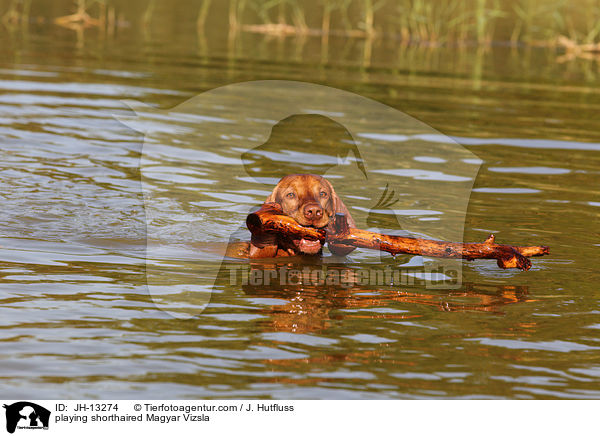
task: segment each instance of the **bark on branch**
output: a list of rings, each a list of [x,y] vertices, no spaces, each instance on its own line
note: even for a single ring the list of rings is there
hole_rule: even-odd
[[[266,203],[257,211],[249,215],[247,219],[247,225],[252,234],[269,233],[276,233],[285,237],[304,238],[354,246],[362,248],[374,249],[388,252],[394,255],[399,253],[446,258],[463,258],[468,260],[481,259],[496,259],[498,266],[504,269],[509,268],[530,269],[531,263],[529,257],[545,255],[549,253],[549,246],[516,246],[496,244],[494,235],[490,235],[483,243],[468,243],[450,242],[390,235],[386,235],[349,227],[345,214],[336,214],[333,232],[327,232],[323,229],[318,229],[302,226],[293,219],[283,214],[281,206],[275,203]]]

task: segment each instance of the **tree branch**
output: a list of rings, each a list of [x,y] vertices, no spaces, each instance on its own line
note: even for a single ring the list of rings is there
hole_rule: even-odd
[[[351,245],[362,248],[374,249],[388,252],[394,255],[399,253],[445,258],[463,258],[468,260],[481,259],[496,259],[498,266],[504,269],[509,268],[530,269],[531,263],[529,257],[545,255],[549,253],[549,246],[516,246],[496,244],[494,235],[490,235],[483,243],[468,243],[450,242],[390,235],[386,235],[349,227],[346,216],[342,214],[336,214],[333,233],[320,229],[301,226],[292,218],[283,214],[281,206],[275,203],[266,203],[257,211],[249,215],[246,222],[249,229],[253,234],[270,233],[277,233],[284,237],[313,239],[323,242]]]

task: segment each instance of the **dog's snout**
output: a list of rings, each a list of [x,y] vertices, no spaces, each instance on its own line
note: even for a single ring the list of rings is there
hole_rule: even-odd
[[[309,203],[304,207],[303,214],[305,218],[311,220],[315,220],[320,219],[323,215],[323,210],[319,204],[315,203]]]

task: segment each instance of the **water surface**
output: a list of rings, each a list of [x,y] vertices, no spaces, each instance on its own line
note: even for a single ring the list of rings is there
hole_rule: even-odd
[[[600,397],[600,314],[598,287],[600,137],[597,118],[600,108],[596,61],[579,59],[559,64],[553,50],[496,46],[487,49],[399,47],[385,40],[366,50],[364,39],[331,38],[326,54],[319,37],[274,39],[260,35],[240,34],[232,38],[218,26],[209,26],[204,36],[197,34],[191,18],[180,17],[180,26],[144,29],[134,22],[112,35],[101,35],[93,29],[77,32],[48,23],[32,24],[27,30],[0,29],[0,224],[0,373],[2,397],[61,398],[328,398],[332,399],[409,398],[596,398]],[[431,289],[423,284],[368,286],[233,286],[223,279],[214,285],[209,306],[195,319],[177,319],[158,309],[147,290],[145,256],[148,217],[144,205],[140,167],[143,137],[114,118],[133,114],[122,100],[133,99],[166,110],[204,91],[227,84],[258,79],[305,80],[351,91],[390,105],[426,123],[442,134],[427,139],[442,144],[448,135],[475,155],[470,164],[481,165],[468,206],[464,240],[481,241],[492,231],[502,243],[551,245],[551,256],[534,259],[530,272],[500,271],[493,261],[464,262],[464,284],[458,289]],[[154,223],[164,241],[182,248],[190,225],[209,223],[204,243],[224,244],[242,225],[249,209],[265,200],[278,169],[296,165],[322,165],[318,150],[308,147],[304,154],[282,153],[265,157],[250,178],[231,182],[227,169],[243,167],[226,145],[194,167],[157,166],[143,177],[154,187],[178,194],[162,200]],[[408,197],[396,208],[381,207],[372,214],[372,227],[392,232],[410,229],[411,223],[427,223],[433,233],[444,226],[445,214],[431,207],[427,198]],[[397,155],[388,176],[413,183],[434,178],[442,186],[457,182],[442,156],[425,154],[413,157],[409,171]],[[360,250],[331,268],[352,269],[369,261],[374,269],[396,264],[418,265],[419,258],[374,256]],[[332,182],[357,206],[356,214],[371,210],[380,195],[361,192],[356,185],[340,177]],[[175,311],[189,312],[201,305],[190,292],[167,283],[164,299]],[[363,138],[377,138],[387,144],[386,160],[398,150],[399,142],[384,131],[365,131]],[[169,123],[156,118],[148,126],[170,136]],[[191,261],[181,274],[200,274]],[[176,153],[186,153],[187,148],[170,142]],[[214,212],[209,218],[201,214],[208,206]]]

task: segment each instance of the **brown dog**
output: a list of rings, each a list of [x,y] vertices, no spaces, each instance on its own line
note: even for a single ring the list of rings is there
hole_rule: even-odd
[[[274,202],[280,204],[285,214],[295,219],[300,225],[318,228],[331,228],[336,213],[342,213],[346,215],[350,227],[355,227],[355,223],[344,204],[338,196],[330,182],[318,175],[304,174],[294,174],[283,177],[278,183],[271,194],[266,198],[265,203]],[[321,253],[322,244],[318,241],[304,239],[296,240],[285,240],[275,235],[253,236],[250,245],[249,258],[262,258],[306,254],[313,255]],[[330,251],[335,255],[343,256],[351,252],[355,247],[337,244],[329,244]]]

